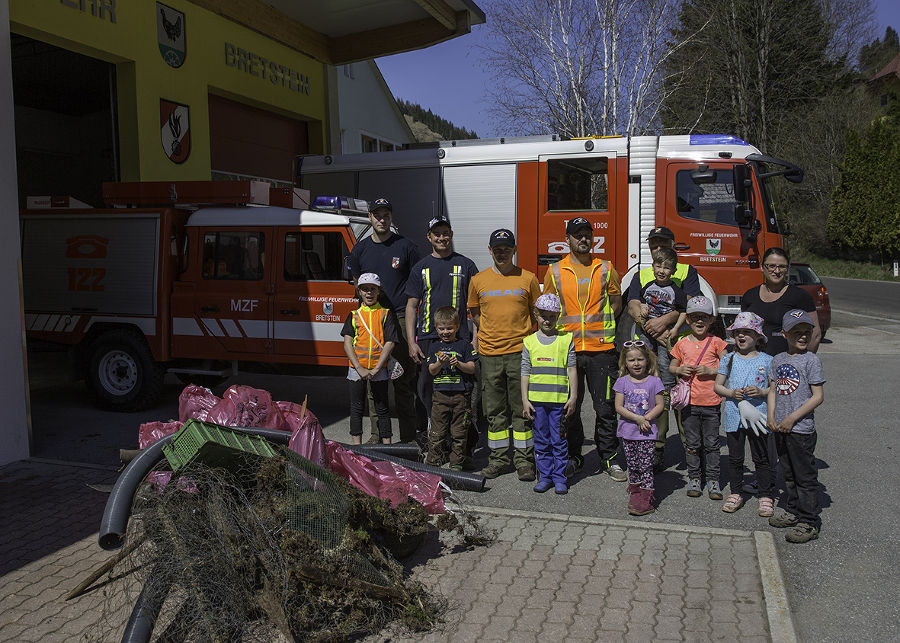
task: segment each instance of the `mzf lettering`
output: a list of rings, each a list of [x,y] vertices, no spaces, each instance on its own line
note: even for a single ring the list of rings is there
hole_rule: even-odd
[[[233,299],[230,301],[231,311],[252,312],[259,306],[259,299]]]
[[[515,290],[505,289],[507,290],[497,289],[499,290],[486,291],[482,291],[482,297],[514,296],[523,296],[526,292],[522,289],[513,289]]]
[[[309,77],[295,70],[268,59],[263,56],[236,46],[225,41],[225,65],[247,73],[262,80],[267,80],[274,85],[279,85],[289,90],[308,95],[310,94],[310,82]]]

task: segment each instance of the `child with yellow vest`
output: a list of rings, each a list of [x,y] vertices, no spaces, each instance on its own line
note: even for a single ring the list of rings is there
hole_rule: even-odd
[[[534,488],[535,492],[542,493],[554,486],[556,494],[566,494],[568,490],[565,470],[568,458],[568,445],[561,428],[563,419],[573,413],[577,396],[577,375],[575,351],[571,333],[560,332],[557,326],[561,311],[560,299],[555,295],[547,293],[537,298],[534,308],[539,331],[524,339],[521,368],[523,408],[525,417],[534,423],[533,431],[535,456],[539,479]]]
[[[390,444],[392,432],[388,400],[389,373],[386,367],[392,350],[398,339],[398,325],[394,314],[377,302],[381,292],[380,278],[375,273],[363,273],[357,280],[357,292],[362,304],[348,315],[341,332],[344,337],[344,350],[350,362],[348,373],[350,405],[350,433],[353,444],[361,444],[363,412],[366,404],[366,385],[371,386],[379,433],[382,443]]]

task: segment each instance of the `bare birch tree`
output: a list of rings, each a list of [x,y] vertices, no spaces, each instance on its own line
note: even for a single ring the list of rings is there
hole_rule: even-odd
[[[680,0],[497,0],[490,5],[486,38],[482,46],[485,66],[492,72],[495,83],[493,113],[511,133],[558,133],[566,136],[641,134],[658,128],[660,106],[665,85],[661,76],[667,59],[690,35],[678,42],[671,42],[670,35],[677,21]]]

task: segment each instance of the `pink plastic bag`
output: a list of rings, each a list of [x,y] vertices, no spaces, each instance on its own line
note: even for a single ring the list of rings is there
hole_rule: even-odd
[[[335,442],[327,442],[326,451],[330,468],[334,473],[343,477],[356,487],[373,496],[389,500],[391,506],[395,507],[409,497],[421,503],[430,514],[444,513],[444,504],[439,485],[441,481],[439,477],[432,474],[413,471],[400,465],[388,462],[375,462],[366,457],[347,450]]]
[[[143,449],[160,439],[176,432],[182,427],[183,423],[180,421],[173,421],[171,422],[152,422],[141,424],[139,428],[139,449]]]
[[[277,401],[276,404],[292,434],[289,444],[289,449],[318,465],[327,468],[325,456],[325,443],[320,422],[312,412],[293,402]]]
[[[179,397],[179,418],[183,423],[192,418],[204,421],[206,421],[209,410],[215,406],[221,400],[208,389],[194,384],[190,384],[184,388]]]
[[[257,427],[284,430],[290,430],[283,417],[268,391],[241,385],[235,385],[226,390],[221,401],[209,410],[207,420],[224,426],[243,427]]]

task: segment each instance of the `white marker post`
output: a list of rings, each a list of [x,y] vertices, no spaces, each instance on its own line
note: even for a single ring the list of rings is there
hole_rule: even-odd
[[[900,263],[896,259],[893,263],[893,273],[895,278],[899,276],[900,276]]]

